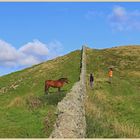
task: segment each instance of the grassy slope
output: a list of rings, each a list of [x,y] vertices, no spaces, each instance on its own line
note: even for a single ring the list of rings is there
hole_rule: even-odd
[[[87,124],[87,137],[103,137],[101,138],[110,137],[125,137],[129,138],[136,137],[140,137],[140,79],[140,56],[139,58],[140,50],[140,46],[129,46],[125,47],[117,47],[109,49],[100,50],[88,49],[87,52],[87,84],[88,98],[86,104],[86,108],[87,116],[86,114]],[[112,65],[115,66],[113,73],[113,82],[111,85],[107,82],[108,80],[108,67]],[[95,76],[95,84],[93,90],[89,88],[88,78],[90,73],[94,72]]]
[[[0,119],[1,117],[0,124],[0,138],[8,137],[7,138],[11,137],[18,138],[30,137],[34,138],[43,137],[48,137],[52,130],[56,117],[55,112],[58,101],[60,101],[71,88],[74,83],[79,80],[80,66],[80,51],[76,51],[66,55],[46,62],[32,67],[24,70],[20,71],[1,77],[0,78]],[[61,94],[57,94],[57,89],[50,89],[51,94],[47,95],[44,94],[44,81],[47,79],[57,79],[63,77],[67,77],[70,81],[70,83],[64,86]]]

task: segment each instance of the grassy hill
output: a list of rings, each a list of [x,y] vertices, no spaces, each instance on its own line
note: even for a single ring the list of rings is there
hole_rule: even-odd
[[[86,109],[87,131],[87,138],[103,138],[120,137],[133,138],[140,137],[140,46],[123,46],[121,47],[116,47],[108,49],[99,50],[93,49],[87,49],[87,87],[88,97],[86,103]],[[89,74],[94,72],[95,78],[95,84],[93,91],[89,86]],[[112,84],[108,84],[108,69],[110,66],[114,66],[113,73],[113,80]]]
[[[57,104],[66,94],[71,88],[74,83],[79,80],[80,69],[80,61],[81,51],[77,50],[69,54],[40,64],[24,70],[9,74],[0,78],[0,138],[26,138],[30,137],[31,138],[35,138],[48,137],[52,130],[56,117],[55,113]],[[57,92],[57,89],[50,89],[50,94],[45,96],[44,91],[44,81],[48,79],[58,79],[62,77],[67,77],[70,82],[62,88],[62,92],[60,93]]]
[[[87,89],[86,110],[87,132],[87,138],[105,138],[120,137],[133,138],[140,137],[140,67],[140,46],[124,46],[122,47],[116,47],[108,49],[99,50],[95,49],[87,49]],[[57,103],[62,100],[64,96],[68,93],[75,82],[79,80],[80,70],[80,63],[81,51],[78,50],[66,55],[34,66],[30,68],[7,75],[0,78],[0,119],[1,117],[0,125],[0,138],[38,138],[49,137],[50,134],[57,116],[55,114]],[[57,89],[50,89],[50,94],[45,96],[44,89],[44,81],[47,79],[58,79],[62,77],[67,77],[70,81],[70,83],[64,86],[60,94],[57,91]],[[89,74],[94,72],[95,80],[94,89],[89,88]],[[108,68],[113,65],[113,80],[112,84],[108,84]]]

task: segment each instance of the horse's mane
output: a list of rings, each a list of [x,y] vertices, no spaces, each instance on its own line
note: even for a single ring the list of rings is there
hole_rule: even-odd
[[[59,78],[61,79],[57,79],[60,81],[69,80],[66,78]]]

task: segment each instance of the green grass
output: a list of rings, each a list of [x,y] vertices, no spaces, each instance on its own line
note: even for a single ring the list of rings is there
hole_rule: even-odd
[[[88,97],[86,103],[87,138],[135,138],[140,137],[140,97],[139,93],[140,89],[140,56],[139,58],[140,51],[139,46],[131,46],[129,47],[123,47],[100,50],[91,49],[87,49],[87,91]],[[61,101],[70,90],[74,83],[79,80],[80,70],[80,61],[81,51],[75,51],[67,55],[43,63],[24,70],[9,74],[0,78],[0,114],[1,118],[0,125],[0,138],[44,138],[48,137],[53,129],[53,126],[56,119],[56,107],[59,101]],[[58,79],[62,77],[66,77],[69,79],[70,83],[64,86],[60,94],[58,93],[56,89],[51,88],[49,96],[44,94],[44,81],[47,79]],[[114,65],[113,76],[113,82],[111,85],[107,82],[108,80],[108,67]],[[94,90],[90,89],[88,79],[91,72],[94,72],[95,77],[95,81]]]
[[[87,132],[87,137],[90,138],[136,138],[140,137],[140,93],[139,95],[140,87],[140,60],[139,53],[140,55],[140,50],[139,46],[134,47],[133,45],[129,47],[121,47],[109,49],[100,50],[88,49],[87,52],[87,85],[88,97],[86,103],[86,110]],[[88,81],[89,74],[94,72],[95,77],[95,81],[94,90],[90,89]],[[111,85],[107,82],[108,80],[108,67],[114,65],[113,78],[113,82]]]
[[[75,51],[69,54],[34,66],[30,68],[7,75],[0,78],[0,119],[1,117],[0,126],[0,138],[39,138],[48,137],[53,129],[53,126],[57,116],[55,115],[57,103],[62,100],[65,96],[70,90],[74,83],[79,80],[80,68],[80,61],[81,51]],[[62,77],[67,77],[70,82],[63,87],[61,93],[57,93],[57,89],[50,88],[50,94],[45,96],[44,89],[44,81],[48,79],[58,79]]]

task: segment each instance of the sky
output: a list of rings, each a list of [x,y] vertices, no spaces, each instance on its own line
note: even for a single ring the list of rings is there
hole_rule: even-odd
[[[31,66],[66,54],[77,49],[81,49],[82,45],[86,45],[91,48],[101,49],[105,48],[109,48],[117,46],[128,45],[140,45],[140,2],[0,2],[0,76],[19,70],[26,68]]]

